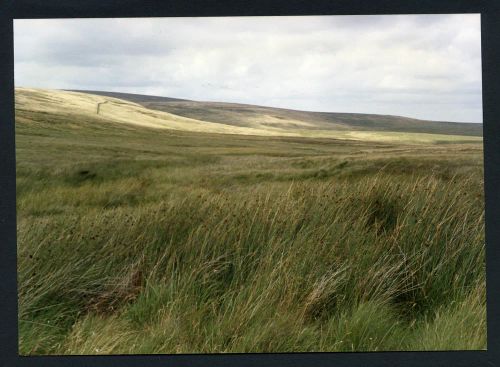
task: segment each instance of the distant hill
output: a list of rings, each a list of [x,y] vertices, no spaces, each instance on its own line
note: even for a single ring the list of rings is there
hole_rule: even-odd
[[[66,90],[68,91],[86,93],[95,95],[99,95],[116,98],[127,100],[135,103],[150,102],[166,102],[185,101],[189,101],[189,100],[173,98],[157,96],[145,95],[126,93],[122,93],[102,91],[82,90]]]
[[[167,97],[111,92],[75,90],[73,91],[117,98],[137,103],[150,109],[162,111],[181,116],[199,120],[242,127],[259,128],[297,129],[306,130],[364,131],[438,134],[468,136],[482,136],[482,123],[462,123],[442,121],[430,121],[398,116],[370,114],[348,113],[313,112],[234,103],[194,101]]]

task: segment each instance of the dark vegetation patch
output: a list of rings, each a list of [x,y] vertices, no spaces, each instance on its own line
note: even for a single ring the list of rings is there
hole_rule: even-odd
[[[360,204],[368,208],[367,221],[367,226],[374,229],[378,234],[383,233],[387,233],[393,230],[397,223],[398,215],[400,211],[398,203],[395,198],[388,197],[378,192],[374,192],[364,203]]]
[[[129,274],[127,274],[121,279],[115,279],[116,283],[108,286],[102,291],[97,294],[90,297],[84,297],[86,302],[85,309],[89,312],[101,314],[112,314],[118,311],[121,307],[136,300],[136,299],[143,289],[144,285],[144,275],[140,269],[132,269]]]

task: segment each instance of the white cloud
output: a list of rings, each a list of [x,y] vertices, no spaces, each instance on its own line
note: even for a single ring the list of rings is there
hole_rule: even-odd
[[[480,15],[463,15],[336,16],[292,17],[159,18],[35,20],[15,20],[15,85],[69,89],[89,89],[151,94],[199,100],[229,101],[310,110],[394,114],[428,119],[482,122],[481,86]]]

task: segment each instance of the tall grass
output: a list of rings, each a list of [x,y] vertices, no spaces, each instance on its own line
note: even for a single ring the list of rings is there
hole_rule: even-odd
[[[40,114],[19,110],[16,118],[18,242],[19,340],[21,354],[189,353],[485,349],[486,345],[484,229],[481,147],[474,144],[426,145],[404,145],[291,138],[263,138],[161,131],[89,120],[77,115]]]
[[[217,194],[194,190],[143,204],[139,201],[112,205],[97,200],[94,207],[78,211],[82,198],[100,197],[101,185],[80,186],[73,197],[67,197],[64,191],[55,191],[51,197],[38,197],[46,203],[31,202],[33,206],[43,207],[52,202],[76,207],[63,215],[36,216],[21,222],[19,233],[19,287],[21,346],[22,353],[145,353],[330,351],[433,349],[430,338],[438,349],[485,348],[484,295],[478,296],[478,290],[484,289],[484,232],[481,190],[474,177],[462,177],[453,185],[433,176],[400,178],[382,173],[353,180],[271,183],[229,189]],[[122,185],[115,185],[114,197],[126,197],[135,186],[128,178]],[[456,334],[449,334],[453,320],[467,323],[467,329],[455,325]],[[464,312],[470,321],[457,317]],[[414,335],[427,335],[422,340]]]

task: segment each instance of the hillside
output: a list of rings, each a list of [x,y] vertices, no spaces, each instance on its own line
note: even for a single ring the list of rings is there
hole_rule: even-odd
[[[463,123],[422,120],[398,116],[369,114],[314,112],[232,103],[216,102],[203,102],[164,97],[112,92],[92,91],[78,91],[92,94],[113,97],[137,103],[147,108],[171,113],[181,116],[195,119],[243,127],[292,129],[321,130],[395,132],[439,134],[467,136],[482,136],[482,124],[474,123]]]
[[[70,121],[79,120],[83,123],[96,119],[103,123],[118,123],[158,129],[182,130],[186,131],[249,135],[279,135],[270,131],[261,131],[250,128],[231,126],[226,124],[212,123],[184,117],[165,112],[151,110],[131,101],[104,96],[66,91],[42,89],[16,88],[16,113],[25,112],[18,120],[22,120],[28,114],[49,114],[66,118],[73,117]],[[99,113],[96,112],[99,105]]]
[[[482,136],[474,136],[458,135],[404,131],[404,124],[397,125],[400,131],[385,131],[380,129],[389,129],[389,124],[357,121],[354,115],[349,117],[352,121],[349,125],[345,123],[329,123],[314,119],[315,113],[292,111],[293,115],[284,116],[265,114],[265,107],[248,106],[225,108],[227,104],[217,103],[184,101],[148,102],[141,101],[141,97],[137,95],[130,96],[137,102],[113,97],[108,94],[104,95],[58,90],[23,88],[16,88],[16,113],[25,112],[19,120],[33,113],[53,114],[61,117],[66,121],[80,121],[85,124],[90,120],[98,120],[102,123],[118,123],[157,129],[181,130],[191,132],[264,136],[271,136],[334,139],[413,144],[470,143],[481,143]],[[172,112],[163,111],[158,108],[170,109]],[[199,107],[207,103],[206,109]],[[145,99],[151,98],[144,95]],[[231,116],[235,116],[231,121]]]

